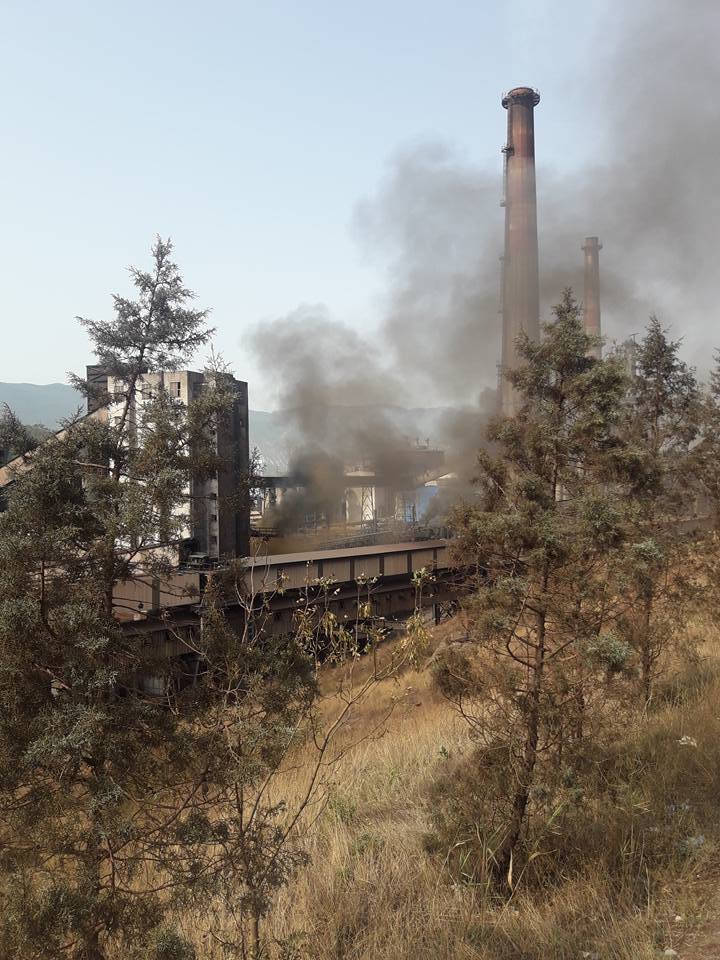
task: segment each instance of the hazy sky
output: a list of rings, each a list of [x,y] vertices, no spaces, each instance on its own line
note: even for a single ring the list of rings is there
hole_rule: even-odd
[[[387,265],[358,241],[352,228],[355,205],[378,190],[397,151],[427,139],[447,142],[464,162],[498,173],[498,200],[506,115],[499,102],[502,91],[522,83],[540,88],[536,142],[539,159],[558,181],[586,163],[599,141],[598,118],[611,107],[593,79],[607,57],[604,27],[626,8],[625,2],[437,0],[306,0],[302,3],[163,0],[0,0],[0,82],[3,88],[0,233],[3,326],[0,350],[0,381],[57,382],[92,358],[74,315],[108,316],[111,292],[128,292],[126,265],[145,265],[154,233],[172,237],[186,282],[197,292],[199,305],[212,307],[218,347],[240,378],[249,379],[252,407],[272,405],[272,372],[259,371],[245,339],[250,328],[289,313],[303,303],[324,303],[334,317],[371,336],[382,315]]]

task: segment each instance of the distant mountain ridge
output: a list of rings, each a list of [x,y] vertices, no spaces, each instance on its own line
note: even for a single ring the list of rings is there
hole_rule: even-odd
[[[0,406],[7,404],[24,424],[39,424],[55,429],[62,420],[72,416],[80,409],[85,409],[85,401],[81,394],[68,384],[56,383],[47,384],[17,383],[0,382]]]
[[[62,383],[41,384],[0,382],[0,405],[7,404],[23,423],[41,425],[51,429],[56,429],[61,421],[72,416],[85,407],[85,400],[73,387]],[[262,459],[262,471],[268,474],[282,474],[287,472],[290,454],[302,444],[294,427],[292,413],[287,411],[251,411],[249,415],[250,441],[251,448],[257,448]],[[397,406],[378,405],[376,409],[402,433],[413,439],[417,436],[424,441],[428,437],[433,443],[441,443],[443,438],[442,418],[449,408],[422,408],[410,409]],[[335,416],[350,419],[360,414],[361,408],[357,407],[333,407]]]

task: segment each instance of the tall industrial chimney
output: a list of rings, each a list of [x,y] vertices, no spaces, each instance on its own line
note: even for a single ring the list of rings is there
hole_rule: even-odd
[[[507,143],[503,150],[505,157],[504,176],[505,235],[503,265],[503,292],[502,313],[503,319],[502,370],[514,369],[518,364],[515,340],[522,330],[533,340],[539,339],[539,288],[537,220],[534,142],[534,109],[541,99],[537,91],[528,87],[518,87],[507,93],[502,100],[502,105],[508,112]],[[516,412],[518,399],[512,386],[503,376],[500,401],[501,411],[506,417]]]
[[[600,287],[599,280],[599,251],[603,248],[597,237],[587,237],[581,249],[584,251],[584,322],[585,332],[594,337],[601,337]],[[602,355],[602,347],[598,345],[589,350],[590,355],[599,360]]]

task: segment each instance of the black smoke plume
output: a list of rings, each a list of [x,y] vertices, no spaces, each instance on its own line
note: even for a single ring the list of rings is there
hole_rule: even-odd
[[[538,191],[542,313],[545,320],[567,284],[582,298],[582,241],[592,234],[602,239],[601,292],[604,333],[612,340],[642,331],[651,312],[684,340],[686,356],[704,373],[714,348],[720,345],[716,286],[717,234],[720,212],[716,167],[720,149],[720,55],[720,4],[713,0],[643,0],[619,12],[614,4],[597,30],[597,61],[586,64],[582,92],[584,103],[583,126],[567,127],[568,144],[582,136],[596,144],[592,159],[571,175],[557,173],[543,161],[542,100],[538,110]],[[367,456],[374,448],[401,449],[404,441],[385,409],[392,404],[451,407],[437,422],[434,440],[448,446],[448,468],[459,475],[458,489],[466,493],[485,419],[492,412],[500,342],[501,163],[488,168],[475,167],[442,143],[423,143],[396,153],[378,190],[358,204],[353,226],[363,248],[388,266],[384,320],[371,342],[356,331],[334,321],[325,307],[303,307],[253,337],[261,364],[275,371],[281,387],[277,395],[297,433],[297,448],[322,448],[347,463]],[[497,99],[501,91],[513,78],[498,78]]]
[[[289,478],[292,485],[276,505],[270,510],[269,519],[280,534],[290,533],[309,526],[315,526],[319,523],[327,526],[341,519],[340,512],[345,487],[343,462],[321,449],[309,449],[294,456],[289,468]]]

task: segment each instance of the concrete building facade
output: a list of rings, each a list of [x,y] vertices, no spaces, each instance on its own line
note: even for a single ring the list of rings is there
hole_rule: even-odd
[[[211,426],[213,445],[221,463],[219,470],[209,477],[192,477],[185,489],[187,503],[182,508],[187,520],[180,545],[180,561],[216,561],[249,555],[249,478],[250,466],[248,420],[248,384],[227,374],[220,375],[184,370],[147,373],[141,377],[130,406],[129,421],[131,432],[142,428],[144,407],[163,391],[174,401],[185,408],[214,382],[216,375],[225,378],[223,386],[229,385],[234,395],[232,407]],[[106,387],[109,397],[108,414],[111,419],[120,417],[122,402],[112,399],[124,395],[124,385],[112,377],[105,377]],[[103,377],[97,368],[88,368],[88,380],[92,369],[94,383],[98,384]]]

